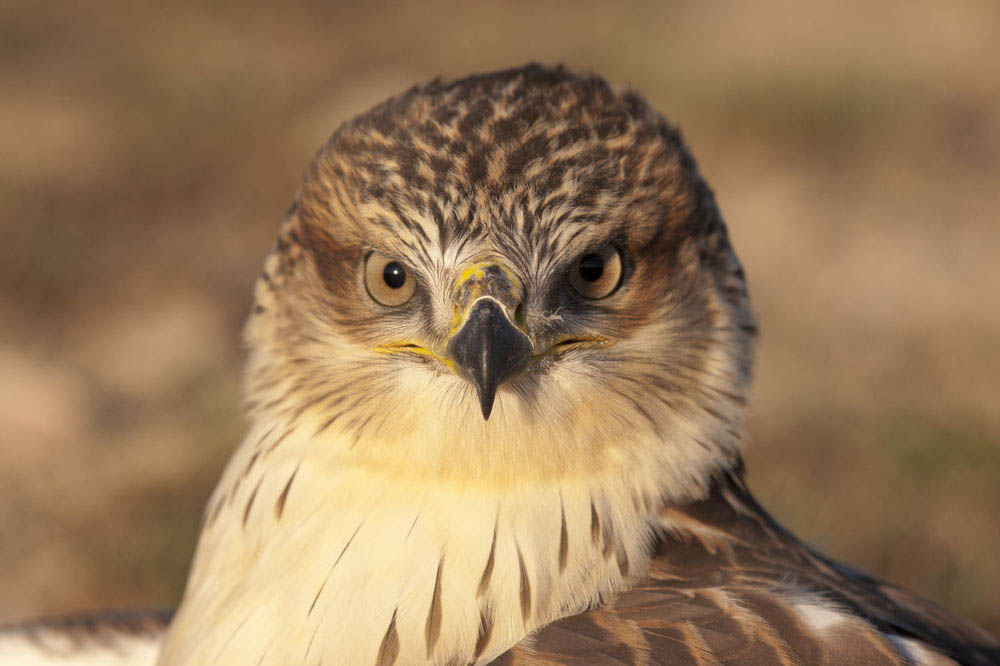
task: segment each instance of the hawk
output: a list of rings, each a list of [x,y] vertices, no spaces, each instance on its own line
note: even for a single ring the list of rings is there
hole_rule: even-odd
[[[907,665],[1000,663],[1000,646],[982,630],[926,600],[837,563],[798,542],[759,506],[745,484],[741,457],[756,331],[744,277],[713,196],[677,131],[634,92],[617,92],[599,77],[532,65],[522,68],[417,86],[342,125],[312,161],[260,276],[246,336],[250,351],[246,381],[251,427],[210,499],[184,599],[162,638],[154,617],[92,625],[110,646],[144,627],[159,646],[156,664],[350,665],[475,664]],[[35,625],[36,643],[52,646],[61,628]]]

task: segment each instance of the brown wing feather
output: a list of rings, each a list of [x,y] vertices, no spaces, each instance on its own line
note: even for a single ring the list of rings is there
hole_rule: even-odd
[[[994,639],[974,625],[932,603],[836,563],[805,547],[776,523],[754,500],[737,472],[721,479],[707,500],[662,509],[663,530],[650,571],[633,589],[586,613],[563,619],[540,630],[493,663],[513,665],[560,664],[799,666],[861,664],[895,666],[956,663],[972,666],[1000,665],[1000,647]],[[820,630],[806,622],[797,605],[810,597],[843,610],[843,620]]]

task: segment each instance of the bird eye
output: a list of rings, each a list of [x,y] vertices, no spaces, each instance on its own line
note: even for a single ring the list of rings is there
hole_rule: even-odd
[[[570,267],[568,276],[570,284],[580,295],[590,299],[604,298],[614,292],[621,280],[622,272],[622,261],[620,252],[614,247],[609,245],[593,252],[588,252],[577,259]]]
[[[415,282],[401,262],[376,252],[372,252],[366,259],[364,271],[364,279],[366,290],[373,300],[385,306],[398,306],[407,302],[413,294],[415,289]]]

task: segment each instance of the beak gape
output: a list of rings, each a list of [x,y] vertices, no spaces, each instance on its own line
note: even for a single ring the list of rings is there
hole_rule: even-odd
[[[448,354],[467,377],[476,387],[484,419],[489,419],[498,386],[510,378],[526,364],[533,347],[528,337],[511,322],[502,305],[491,297],[485,296],[478,299],[472,306],[461,329],[450,338],[446,348]]]

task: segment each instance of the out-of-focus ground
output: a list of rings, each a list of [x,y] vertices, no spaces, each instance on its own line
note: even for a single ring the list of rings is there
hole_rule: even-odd
[[[254,277],[309,157],[340,121],[414,82],[542,60],[592,70],[641,91],[682,128],[715,189],[748,274],[763,329],[749,463],[751,483],[779,519],[826,552],[948,604],[1000,635],[1000,116],[1000,4],[991,1],[814,3],[376,3],[327,9],[316,3],[280,9],[276,6],[94,2],[83,3],[3,2],[0,16],[0,620],[95,607],[173,604],[179,599],[205,498],[244,427],[239,410],[240,330]]]

